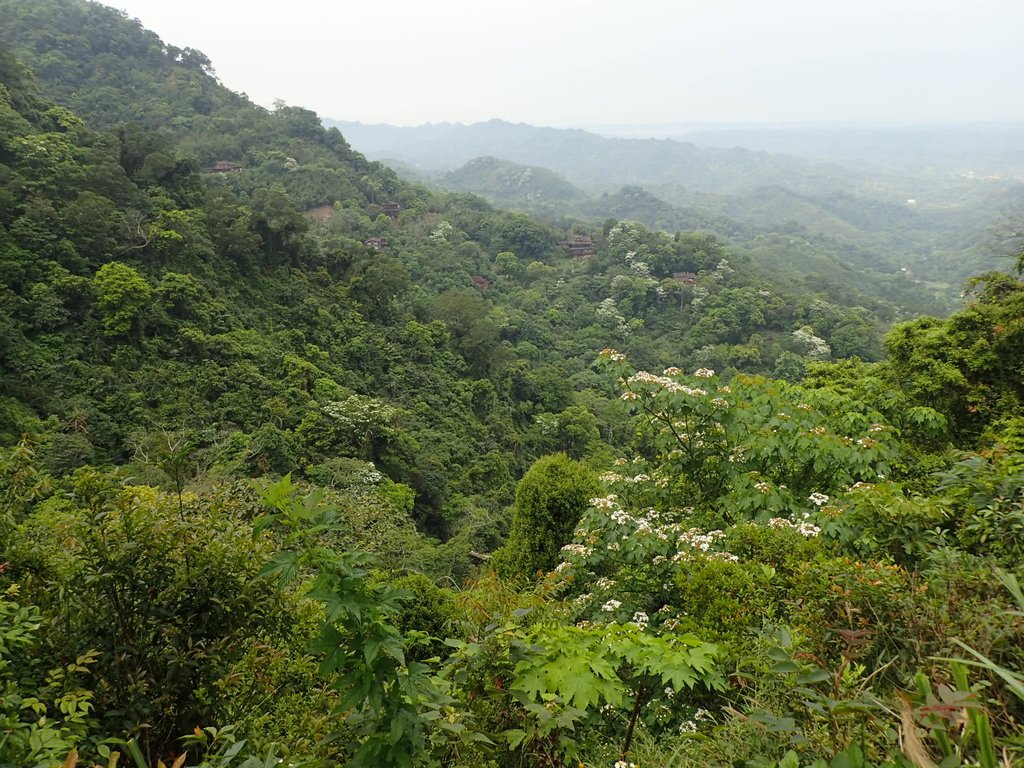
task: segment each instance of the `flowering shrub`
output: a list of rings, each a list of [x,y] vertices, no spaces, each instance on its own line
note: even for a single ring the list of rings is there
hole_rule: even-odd
[[[628,488],[627,502],[663,510],[690,506],[707,524],[736,522],[747,519],[791,518],[811,514],[858,481],[872,482],[889,473],[897,445],[895,430],[875,411],[851,399],[823,390],[811,390],[757,377],[739,376],[727,386],[710,369],[700,369],[689,377],[677,368],[669,368],[660,375],[632,370],[622,354],[606,349],[600,358],[619,381],[622,399],[635,411],[642,455],[619,464],[627,469],[605,476],[609,485]]]
[[[816,562],[828,559],[818,540],[824,525],[831,525],[846,500],[886,474],[896,452],[896,433],[879,414],[846,397],[752,377],[739,377],[727,386],[710,369],[702,368],[688,376],[675,367],[658,374],[631,371],[623,354],[607,349],[601,359],[617,375],[622,399],[635,409],[640,456],[617,460],[614,470],[600,476],[605,493],[592,498],[571,542],[563,547],[555,576],[570,597],[576,620],[586,623],[629,622],[654,634],[685,630],[726,640],[762,623],[788,618],[780,603],[783,593]],[[817,617],[840,618],[831,604],[824,600],[799,618],[812,623]]]

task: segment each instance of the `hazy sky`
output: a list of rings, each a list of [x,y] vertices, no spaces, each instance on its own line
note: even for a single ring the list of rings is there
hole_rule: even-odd
[[[557,126],[703,122],[924,122],[1024,120],[1024,1],[1016,0],[576,0],[291,0],[112,0],[114,4],[176,46],[199,48],[211,58],[223,83],[268,106],[276,97],[336,119],[409,125],[447,120],[469,122],[494,118]]]

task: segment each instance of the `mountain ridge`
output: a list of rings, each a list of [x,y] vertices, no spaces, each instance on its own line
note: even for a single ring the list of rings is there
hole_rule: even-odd
[[[432,172],[449,171],[476,157],[488,155],[518,163],[546,167],[593,194],[620,185],[656,180],[666,183],[678,183],[703,191],[736,191],[768,180],[784,184],[827,183],[838,176],[838,170],[797,158],[779,157],[744,149],[703,149],[694,144],[668,139],[609,139],[581,129],[547,128],[495,119],[472,124],[448,123],[409,128],[401,128],[325,119],[325,124],[340,129],[354,145],[365,148],[369,157],[386,154]],[[579,170],[586,164],[596,164],[600,157],[600,171]]]

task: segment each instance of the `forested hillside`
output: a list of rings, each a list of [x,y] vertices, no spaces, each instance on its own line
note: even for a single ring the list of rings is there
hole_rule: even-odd
[[[572,260],[557,245],[570,234],[460,195],[439,195],[400,183],[390,171],[351,152],[337,130],[323,130],[314,114],[292,106],[266,112],[233,95],[179,51],[163,48],[153,35],[98,5],[55,3],[14,4],[6,11],[4,36],[49,65],[57,94],[119,88],[127,122],[108,135],[92,134],[69,113],[67,126],[55,125],[45,102],[19,114],[22,147],[28,136],[60,150],[45,156],[53,167],[12,167],[32,181],[12,189],[8,235],[33,266],[11,283],[32,307],[35,295],[77,296],[77,313],[64,309],[41,326],[26,322],[26,312],[12,315],[4,387],[10,403],[4,429],[10,440],[38,419],[93,424],[75,437],[85,460],[126,461],[139,432],[189,425],[213,451],[213,465],[241,462],[283,470],[321,461],[336,447],[311,443],[325,404],[368,396],[401,409],[401,429],[348,448],[417,490],[417,512],[442,531],[497,477],[506,488],[538,454],[560,448],[580,457],[599,430],[614,433],[614,408],[587,414],[589,403],[608,403],[610,392],[586,371],[599,350],[614,343],[661,367],[672,363],[799,376],[805,361],[833,355],[878,358],[880,330],[900,312],[837,282],[822,289],[775,285],[765,272],[704,235],[664,235],[616,221],[586,232],[595,239],[594,256]],[[126,75],[99,82],[95,55],[80,54],[87,65],[74,67],[60,36],[33,37],[62,26],[79,47],[121,45],[99,58]],[[549,421],[579,432],[578,444],[541,429]],[[33,87],[11,78],[12,97],[31,103]],[[327,205],[328,220],[319,226],[301,213]],[[403,208],[394,220],[382,214],[381,203],[394,199]],[[204,92],[205,115],[185,94]],[[227,159],[239,167],[212,174],[215,162]],[[114,114],[101,105],[88,109],[108,122]],[[673,278],[678,271],[698,274],[692,285]],[[164,120],[161,114],[182,108],[182,119]],[[797,331],[824,344],[811,347]]]
[[[283,105],[265,111],[218,83],[201,52],[171,48],[119,12],[82,0],[0,0],[0,193],[0,766],[314,766],[753,765],[994,765],[1023,751],[1021,557],[1024,552],[1024,282],[991,272],[972,282],[965,307],[947,319],[905,319],[907,308],[857,284],[864,274],[797,275],[755,248],[736,249],[708,232],[651,230],[623,216],[595,224],[501,211],[472,194],[429,191],[366,159],[308,109]],[[475,169],[515,185],[499,163]]]
[[[849,265],[885,286],[883,295],[921,312],[950,311],[966,277],[992,268],[999,262],[987,243],[987,233],[1004,214],[1024,204],[1020,151],[1010,151],[1020,132],[996,127],[978,131],[977,141],[963,129],[906,131],[772,130],[698,133],[693,138],[709,142],[702,147],[687,140],[610,138],[579,130],[562,130],[492,121],[465,126],[445,124],[409,128],[326,121],[342,129],[358,149],[375,158],[385,158],[449,188],[476,192],[495,202],[546,216],[628,217],[658,229],[702,228],[730,238],[730,245],[744,249],[760,237],[783,233],[814,252],[815,260],[777,250],[773,260],[801,272],[817,271],[816,260],[835,270]],[[531,193],[531,187],[511,188],[498,177],[480,175],[480,155],[531,167],[533,175],[554,171],[580,189],[558,195],[550,183],[542,197]],[[753,152],[739,145],[746,138],[777,153]]]

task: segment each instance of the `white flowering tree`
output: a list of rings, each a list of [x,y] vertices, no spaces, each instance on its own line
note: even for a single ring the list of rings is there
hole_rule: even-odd
[[[729,385],[722,384],[711,370],[699,369],[691,377],[672,367],[660,375],[632,371],[622,354],[606,349],[601,357],[617,376],[624,399],[636,412],[638,437],[647,455],[616,460],[616,470],[600,476],[608,493],[593,499],[572,543],[565,548],[562,569],[583,566],[601,583],[600,575],[622,567],[677,562],[691,552],[712,553],[724,526],[750,521],[816,534],[815,515],[852,488],[886,475],[896,451],[895,430],[884,423],[880,414],[846,398],[821,390],[814,391],[756,377],[738,377]],[[604,603],[603,612],[615,613],[620,605]]]
[[[688,375],[673,367],[659,374],[632,370],[623,354],[605,349],[601,359],[618,381],[622,399],[634,410],[639,456],[617,460],[615,470],[602,475],[603,494],[592,499],[569,544],[565,545],[553,578],[562,588],[578,630],[606,633],[611,627],[632,626],[636,632],[671,641],[694,627],[682,589],[691,575],[733,569],[740,578],[762,569],[757,563],[743,563],[728,547],[757,529],[794,551],[820,534],[819,518],[833,514],[838,501],[853,487],[888,473],[896,442],[895,432],[878,414],[847,398],[753,377],[739,377],[727,385],[707,368]],[[656,689],[648,684],[642,691],[648,727],[693,730],[704,718],[705,695],[680,692],[673,684]]]
[[[813,360],[828,360],[831,354],[831,348],[825,340],[814,334],[813,329],[809,326],[805,326],[792,332],[792,337],[799,348],[807,357]]]
[[[897,436],[879,412],[828,390],[812,390],[759,377],[739,376],[727,386],[709,369],[699,369],[690,377],[675,367],[658,374],[632,370],[622,354],[606,349],[600,358],[619,382],[622,398],[635,411],[640,455],[628,461],[619,460],[620,470],[606,476],[607,482],[621,486],[625,504],[651,507],[661,512],[686,509],[688,519],[716,525],[754,519],[763,522],[774,517],[794,518],[820,507],[823,499],[860,482],[872,482],[888,473],[896,454]]]

